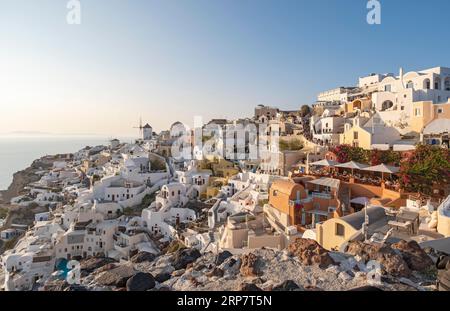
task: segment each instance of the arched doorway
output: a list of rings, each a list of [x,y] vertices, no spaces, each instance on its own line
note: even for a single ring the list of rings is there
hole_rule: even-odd
[[[383,102],[382,105],[382,111],[384,111],[393,107],[393,102],[389,100],[387,100]]]

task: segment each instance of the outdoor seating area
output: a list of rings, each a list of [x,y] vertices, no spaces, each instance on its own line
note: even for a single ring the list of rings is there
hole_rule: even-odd
[[[384,186],[390,190],[399,191],[400,187],[399,180],[397,174],[400,170],[398,167],[390,166],[383,164],[370,167],[367,165],[351,161],[349,162],[340,164],[334,161],[326,160],[321,160],[310,164],[309,174],[322,177],[329,177],[343,181],[349,182],[352,178],[354,182],[367,185],[380,186],[384,183]]]

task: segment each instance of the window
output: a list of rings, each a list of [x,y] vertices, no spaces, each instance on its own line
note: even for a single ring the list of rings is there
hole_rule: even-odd
[[[277,190],[273,190],[273,194],[272,192],[273,196],[277,196],[278,192]]]
[[[444,84],[444,88],[446,91],[450,91],[450,77],[447,77],[445,80]]]
[[[172,196],[175,196],[175,192],[173,190],[172,192]]]
[[[405,107],[403,106],[401,106],[401,110],[403,111]]]
[[[440,114],[443,113],[443,109],[441,108],[440,107],[437,111],[439,115]]]
[[[414,83],[411,81],[409,81],[406,86],[406,88],[411,89],[415,88],[414,87]]]
[[[391,92],[392,88],[391,85],[385,85],[385,92]]]
[[[336,230],[335,234],[338,236],[344,237],[345,235],[345,227],[341,224],[336,224]]]
[[[416,116],[420,116],[421,114],[421,109],[419,108],[415,108],[414,111],[414,115]]]
[[[430,89],[431,87],[431,83],[429,79],[425,79],[424,82],[424,89]]]
[[[441,81],[440,78],[436,78],[434,84],[434,89],[439,90],[440,88]]]
[[[357,132],[353,132],[353,139],[356,139],[354,140],[358,139],[359,134],[358,136],[359,133]]]

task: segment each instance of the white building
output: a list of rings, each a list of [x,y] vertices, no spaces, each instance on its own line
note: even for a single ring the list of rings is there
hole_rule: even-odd
[[[450,68],[441,67],[437,67],[421,71],[413,71],[405,74],[401,68],[399,76],[389,76],[380,81],[378,87],[378,91],[372,95],[373,106],[379,111],[391,110],[396,111],[405,111],[410,117],[412,114],[412,102],[425,101],[431,101],[434,103],[446,103],[450,98]]]

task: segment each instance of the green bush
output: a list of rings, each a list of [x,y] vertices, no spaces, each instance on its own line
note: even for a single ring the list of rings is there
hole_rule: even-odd
[[[290,140],[280,139],[279,145],[280,151],[297,151],[303,149],[304,146],[303,145],[299,139],[294,139]]]
[[[6,218],[8,214],[8,210],[5,208],[0,208],[0,218],[2,219]]]

